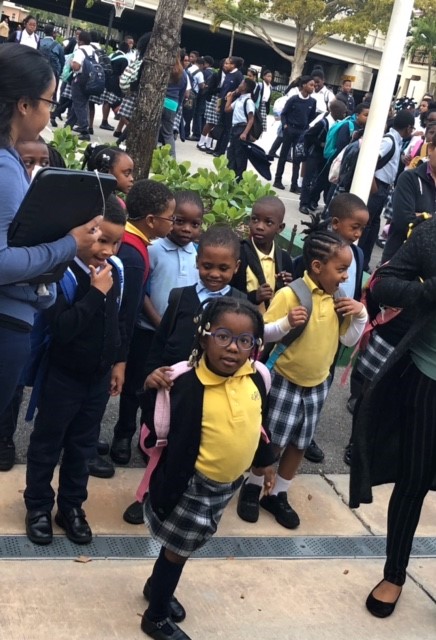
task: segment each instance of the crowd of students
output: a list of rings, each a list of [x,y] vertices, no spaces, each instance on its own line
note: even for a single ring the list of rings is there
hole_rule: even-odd
[[[28,448],[25,493],[27,538],[35,544],[46,545],[53,541],[52,512],[56,501],[55,521],[74,544],[88,544],[93,536],[83,508],[90,473],[107,477],[113,473],[99,455],[100,423],[110,396],[120,396],[119,413],[109,453],[116,464],[128,464],[138,424],[138,409],[150,432],[147,447],[165,447],[144,491],[139,490],[123,516],[130,523],[146,522],[162,548],[143,592],[149,603],[141,622],[142,631],[159,640],[190,639],[178,625],[187,613],[174,594],[187,559],[215,533],[224,509],[239,489],[237,513],[245,522],[257,522],[261,508],[272,514],[280,525],[293,530],[301,521],[289,501],[289,487],[311,442],[332,381],[339,344],[356,345],[367,326],[368,312],[360,299],[364,258],[356,244],[370,221],[371,211],[359,197],[345,192],[334,194],[325,220],[314,214],[307,226],[302,256],[294,261],[278,246],[277,237],[284,227],[284,204],[273,195],[255,201],[248,221],[249,237],[241,241],[227,225],[214,225],[203,231],[204,206],[196,193],[185,191],[173,193],[161,182],[133,179],[133,162],[126,152],[108,147],[88,148],[86,168],[115,176],[116,187],[94,219],[55,242],[21,248],[8,246],[8,230],[25,196],[36,167],[51,164],[49,148],[37,137],[48,122],[56,79],[46,58],[34,48],[5,44],[0,47],[0,255],[0,469],[12,468],[15,452],[13,437],[23,385],[28,384],[31,341],[42,322],[50,338],[37,368],[45,367],[34,390],[38,410]],[[366,606],[374,616],[385,617],[393,612],[404,582],[411,545],[425,494],[434,486],[435,451],[434,335],[435,269],[432,247],[435,222],[423,222],[375,279],[374,300],[407,310],[387,325],[397,342],[374,330],[357,370],[364,379],[354,413],[352,446],[351,505],[371,500],[371,484],[396,479],[389,515],[387,561],[383,580],[369,595]],[[408,377],[398,408],[404,406],[390,467],[375,467],[368,458],[382,440],[388,413],[379,411],[380,391],[393,388]],[[64,261],[70,265],[59,284],[38,287],[38,276]],[[429,140],[426,176],[436,192],[435,135]],[[166,443],[156,439],[165,399],[169,432]],[[393,141],[412,125],[399,112],[390,135]],[[298,111],[311,92],[294,99],[287,112]],[[59,485],[56,497],[51,480],[60,458]],[[241,94],[253,88],[253,80],[245,80]],[[313,80],[302,79],[301,88],[312,87]],[[230,113],[230,98],[222,114]]]

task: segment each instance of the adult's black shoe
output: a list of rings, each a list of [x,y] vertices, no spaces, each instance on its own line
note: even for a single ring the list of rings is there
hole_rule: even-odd
[[[290,190],[290,192],[297,194],[300,194],[301,192],[301,188],[297,186],[291,185]]]
[[[15,446],[12,437],[0,437],[0,471],[7,471],[11,469],[14,465],[15,461]]]
[[[279,189],[281,190],[285,190],[285,186],[283,185],[281,181],[275,181],[273,184],[273,188]]]
[[[171,597],[169,609],[170,617],[172,621],[178,623],[183,621],[186,617],[186,613],[185,609],[175,596]],[[143,591],[143,595],[146,601],[150,601],[151,583],[151,578],[148,579],[144,586]]]
[[[314,440],[312,440],[309,445],[305,450],[304,457],[308,460],[315,463],[321,463],[324,459],[325,455],[321,448],[318,446]]]
[[[65,530],[67,538],[74,543],[79,544],[89,544],[92,540],[92,531],[86,519],[85,512],[80,508],[75,507],[65,512],[60,510],[59,509],[55,516],[55,521],[58,526]]]
[[[299,208],[299,212],[306,215],[310,215],[311,211],[310,210],[307,206],[300,206]]]
[[[394,611],[399,598],[400,598],[402,592],[402,588],[401,586],[400,591],[395,601],[393,602],[386,602],[376,599],[373,594],[374,592],[383,580],[378,584],[377,584],[368,596],[366,602],[366,606],[369,612],[374,616],[380,618],[385,618],[390,616]]]
[[[200,138],[199,136],[192,135],[187,138],[189,141],[193,141],[197,142],[201,139]]]
[[[100,129],[111,131],[114,131],[115,129],[116,128],[106,122],[102,122],[100,126]]]
[[[91,141],[91,136],[88,134],[82,133],[79,137],[78,135],[78,139],[82,141]]]
[[[318,204],[314,202],[313,202],[309,204],[308,207],[312,212],[316,211],[318,208]]]
[[[141,502],[135,501],[128,507],[123,514],[123,519],[128,523],[133,525],[137,525],[144,524],[144,514],[143,505]]]
[[[351,442],[345,447],[343,459],[345,464],[349,466],[351,466],[353,446]]]
[[[142,617],[141,626],[141,630],[150,637],[154,638],[154,640],[193,640],[185,633],[171,619],[170,617],[158,622],[151,621],[147,616],[145,611]]]
[[[113,477],[115,473],[114,465],[107,461],[102,457],[98,455],[96,457],[89,460],[88,463],[88,467],[89,475],[100,478],[109,478]]]
[[[29,510],[26,514],[25,520],[26,534],[30,541],[35,544],[42,545],[47,545],[51,543],[53,539],[51,516],[50,511],[33,510]]]
[[[206,147],[205,153],[209,155],[213,155],[214,153],[214,149],[210,147],[208,147],[207,149]]]
[[[98,440],[97,445],[97,451],[98,455],[103,456],[101,455],[106,455],[109,453],[110,447],[108,442],[104,440]]]
[[[128,438],[120,438],[118,439],[114,437],[112,443],[110,451],[110,457],[116,464],[125,465],[129,463],[131,456],[131,440]]]

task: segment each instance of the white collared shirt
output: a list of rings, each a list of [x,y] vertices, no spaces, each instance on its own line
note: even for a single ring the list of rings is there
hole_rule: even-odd
[[[37,34],[35,33],[28,34],[27,30],[25,28],[21,33],[21,38],[19,42],[19,44],[28,46],[37,49],[39,40]]]

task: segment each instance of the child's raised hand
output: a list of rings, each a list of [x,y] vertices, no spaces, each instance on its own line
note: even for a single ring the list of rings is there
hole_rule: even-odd
[[[271,300],[274,294],[273,290],[269,284],[265,283],[258,288],[256,292],[256,302],[259,304],[266,301]]]
[[[104,268],[97,272],[96,268],[92,265],[88,265],[91,272],[91,286],[101,291],[105,296],[113,286],[112,267],[108,262]]]
[[[173,385],[173,383],[169,377],[167,373],[173,369],[169,366],[164,366],[154,370],[146,379],[144,385],[145,389],[151,388],[158,389],[162,388],[166,389],[170,389]]]
[[[359,315],[364,308],[363,304],[351,298],[344,297],[334,300],[335,310],[339,313],[344,316]]]
[[[292,328],[296,328],[296,327],[304,325],[308,320],[308,316],[307,309],[303,306],[297,306],[290,311],[288,315],[288,320]]]
[[[293,280],[293,277],[291,273],[284,271],[281,272],[277,274],[276,275],[277,280],[278,278],[282,279],[282,280],[285,285],[289,285]]]

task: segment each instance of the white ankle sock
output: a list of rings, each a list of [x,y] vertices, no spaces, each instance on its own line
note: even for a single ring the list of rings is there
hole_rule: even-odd
[[[247,484],[253,484],[257,486],[263,487],[264,481],[264,477],[262,474],[261,476],[255,475],[251,470],[247,479]]]
[[[205,143],[207,148],[211,148],[213,144],[213,139],[208,136],[206,136],[206,140]]]
[[[284,492],[288,493],[287,492],[291,483],[291,480],[287,480],[283,478],[278,474],[276,476],[275,485],[271,492],[271,495],[276,495],[279,493]]]
[[[198,145],[199,143],[199,146],[205,145],[206,144],[207,136],[201,135],[200,139]]]

